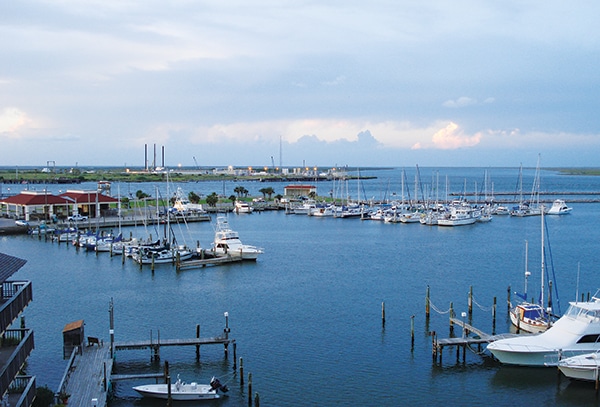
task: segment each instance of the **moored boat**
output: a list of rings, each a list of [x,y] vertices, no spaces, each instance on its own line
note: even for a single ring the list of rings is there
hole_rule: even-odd
[[[263,253],[263,250],[255,246],[243,244],[240,239],[238,232],[231,229],[228,222],[227,218],[223,216],[219,216],[217,219],[214,241],[211,249],[216,256],[222,256],[226,255],[235,256],[240,256],[244,260],[257,260],[258,256]]]
[[[599,379],[600,365],[600,354],[597,352],[574,356],[558,361],[558,369],[567,377],[571,379],[587,381],[596,381]]]
[[[572,208],[567,206],[564,200],[560,199],[556,199],[551,207],[547,212],[547,214],[552,215],[562,215],[570,213],[572,210]]]
[[[532,366],[557,366],[560,359],[573,356],[600,351],[600,303],[599,290],[590,301],[582,302],[571,302],[568,311],[547,330],[541,334],[529,335],[520,335],[516,337],[497,340],[489,344],[486,348],[502,363],[511,365]]]
[[[132,388],[143,396],[160,399],[166,399],[170,396],[172,400],[184,401],[211,400],[217,399],[221,397],[218,390],[224,393],[228,391],[227,387],[222,385],[217,378],[212,377],[210,384],[199,384],[195,382],[188,383],[182,382],[178,375],[178,380],[173,384],[153,384],[137,386]]]

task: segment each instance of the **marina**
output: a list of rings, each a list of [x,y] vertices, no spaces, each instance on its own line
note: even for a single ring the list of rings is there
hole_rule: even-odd
[[[262,405],[320,404],[325,405],[459,405],[474,387],[484,397],[493,397],[498,405],[509,405],[534,391],[544,405],[597,406],[594,384],[582,385],[559,375],[557,368],[525,368],[501,365],[477,341],[504,334],[515,334],[505,302],[508,287],[522,287],[525,254],[524,241],[539,241],[540,217],[494,216],[491,222],[451,228],[438,228],[327,217],[289,216],[283,210],[227,216],[230,224],[245,240],[265,249],[259,260],[178,270],[174,265],[160,265],[153,270],[108,254],[97,254],[30,235],[0,236],[0,251],[29,260],[16,277],[33,281],[34,299],[25,312],[26,324],[35,330],[35,348],[28,362],[28,371],[37,375],[37,383],[57,390],[68,361],[62,359],[60,332],[66,322],[83,317],[87,335],[107,341],[107,303],[113,296],[120,312],[115,315],[115,343],[141,342],[146,346],[159,338],[194,338],[193,325],[201,324],[203,333],[222,332],[222,313],[228,312],[238,355],[224,358],[223,344],[202,347],[202,358],[196,362],[194,345],[161,347],[159,360],[153,360],[152,348],[117,351],[110,407],[157,406],[156,401],[136,393],[132,387],[156,381],[163,372],[163,361],[186,382],[208,383],[213,375],[220,378],[231,390],[217,402],[224,406],[244,405],[259,392]],[[572,301],[579,293],[595,291],[599,211],[595,204],[574,202],[570,215],[546,217],[561,301]],[[206,248],[214,239],[214,214],[211,221],[190,224],[191,235]],[[423,316],[423,293],[430,285],[432,301],[444,315]],[[573,179],[545,174],[541,180],[568,188],[575,186]],[[368,382],[377,383],[378,391],[367,395],[350,391]],[[443,350],[443,362],[432,360],[433,332]],[[233,365],[243,355],[246,374],[239,373],[232,379]],[[463,347],[461,323],[465,311],[469,343]],[[582,178],[579,182],[590,190],[598,190],[595,178]],[[454,334],[448,336],[450,321],[446,309],[452,302]],[[531,258],[540,258],[538,246],[529,248]],[[472,286],[472,318],[469,323],[469,291]],[[506,185],[514,183],[513,171],[507,170]],[[381,301],[385,301],[385,325],[381,323]],[[538,278],[530,280],[531,292],[539,287]],[[494,320],[492,313],[494,297],[499,299]],[[252,371],[252,391],[245,386]],[[137,231],[131,227],[123,229],[126,236]],[[381,187],[370,186],[372,196]],[[56,301],[58,291],[66,301]],[[454,358],[453,349],[462,351]]]

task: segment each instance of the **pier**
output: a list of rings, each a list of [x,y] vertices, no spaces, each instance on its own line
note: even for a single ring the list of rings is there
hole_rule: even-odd
[[[114,342],[114,309],[112,299],[109,306],[110,322],[110,340],[106,343],[101,338],[89,337],[83,343],[75,344],[71,352],[70,357],[59,385],[55,393],[55,402],[65,404],[99,407],[106,406],[112,382],[125,380],[142,379],[154,379],[157,383],[161,380],[167,382],[169,378],[166,373],[143,373],[122,375],[112,374],[114,362],[114,352],[119,351],[147,349],[151,349],[151,361],[160,360],[160,351],[161,347],[186,346],[195,346],[196,361],[200,361],[200,347],[207,345],[223,345],[225,358],[228,358],[229,344],[233,345],[233,370],[237,370],[236,340],[229,337],[230,331],[227,312],[224,313],[225,319],[225,327],[221,336],[200,338],[200,325],[196,325],[196,335],[192,338],[160,339],[160,335],[156,338],[118,342]],[[69,335],[64,346],[72,345],[73,337],[83,338],[83,330],[77,330],[74,335]],[[79,328],[84,326],[83,319],[76,324]]]

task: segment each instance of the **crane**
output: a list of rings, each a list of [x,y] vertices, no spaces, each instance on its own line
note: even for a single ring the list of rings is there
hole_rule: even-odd
[[[275,173],[275,168],[274,159],[272,155],[271,157],[272,165],[273,173]]]
[[[195,156],[193,156],[193,159],[198,170],[200,169],[200,168],[197,161]]]

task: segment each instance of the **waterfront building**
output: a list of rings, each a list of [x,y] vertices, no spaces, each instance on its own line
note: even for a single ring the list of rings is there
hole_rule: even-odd
[[[16,328],[12,326],[27,306],[32,301],[32,287],[30,281],[10,281],[10,277],[15,273],[25,264],[26,260],[0,253],[0,281],[2,285],[2,304],[0,308],[0,333],[3,339],[0,346],[0,359],[2,363],[0,373],[0,392],[2,405],[7,405],[21,407],[28,407],[32,405],[36,392],[35,376],[30,376],[23,374],[23,369],[31,352],[34,348],[33,330],[25,328],[24,318],[20,318],[20,327]]]

